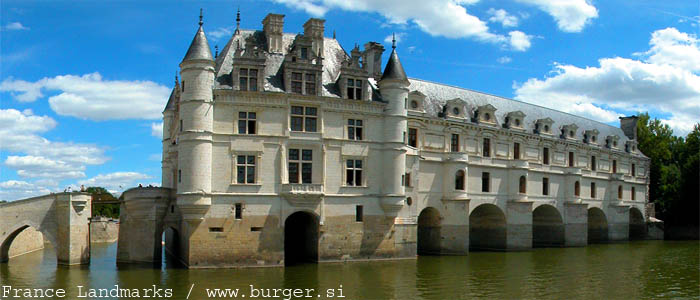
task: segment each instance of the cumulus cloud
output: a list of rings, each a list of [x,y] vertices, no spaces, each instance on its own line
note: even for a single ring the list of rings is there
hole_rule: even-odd
[[[207,32],[207,37],[209,37],[213,40],[218,40],[222,38],[229,37],[233,34],[234,27],[230,26],[231,27],[220,27],[213,30],[209,32]]]
[[[299,1],[287,0],[271,0],[292,8],[302,10],[316,17],[322,16],[332,9],[339,9],[347,11],[377,13],[383,16],[391,24],[399,25],[414,24],[423,31],[433,36],[441,36],[449,38],[467,38],[482,42],[500,45],[510,45],[514,50],[522,51],[522,44],[516,46],[511,44],[512,39],[505,35],[494,33],[490,30],[486,23],[468,12],[466,6],[476,3],[479,0],[386,0],[382,1],[364,0],[303,0]]]
[[[104,187],[111,192],[120,192],[126,189],[137,186],[139,183],[144,184],[143,180],[152,178],[148,175],[136,172],[113,172],[115,173],[99,174],[97,176],[84,180],[78,181],[78,184],[86,186],[99,186]]]
[[[38,183],[33,183],[25,181],[11,180],[7,180],[9,181],[0,182],[0,200],[4,200],[9,201],[26,198],[37,196],[50,193],[52,190]]]
[[[391,45],[393,42],[394,37],[396,41],[398,43],[399,43],[405,38],[407,34],[402,32],[401,33],[393,34],[389,35],[384,38],[384,43]]]
[[[510,31],[509,34],[510,44],[513,50],[520,51],[526,51],[529,47],[530,49],[532,36],[526,34],[520,31]]]
[[[555,20],[559,29],[565,32],[579,32],[593,19],[598,18],[598,10],[587,0],[559,0],[555,1],[549,0],[516,0],[519,2],[533,5],[552,16]]]
[[[507,56],[504,56],[497,59],[497,61],[498,63],[502,64],[506,64],[512,61],[512,59],[511,58]]]
[[[163,136],[163,122],[160,122],[156,123],[151,123],[151,135],[155,137],[157,137],[162,140]]]
[[[562,64],[556,64],[551,76],[540,79],[532,78],[521,84],[514,85],[516,99],[562,110],[605,122],[614,122],[621,111],[658,111],[672,116],[665,120],[677,134],[683,135],[692,130],[692,126],[700,120],[700,75],[694,63],[685,59],[685,55],[699,50],[697,40],[693,44],[688,38],[695,38],[668,28],[652,33],[651,48],[642,60],[617,57],[600,59],[598,67],[580,67]],[[684,51],[676,51],[681,44]],[[686,49],[692,46],[696,49]]]
[[[490,16],[489,21],[495,23],[500,23],[504,27],[516,27],[519,21],[517,17],[512,15],[508,14],[508,12],[502,9],[498,9],[490,8],[487,12]]]
[[[85,177],[85,165],[74,165],[60,160],[52,159],[40,156],[34,156],[28,155],[26,156],[8,156],[5,162],[5,165],[12,169],[16,169],[18,176],[28,178],[80,178]]]
[[[41,79],[35,82],[31,82],[9,78],[0,83],[0,91],[10,93],[17,100],[23,102],[31,102],[44,97],[43,90],[59,91],[59,94],[48,98],[51,109],[60,115],[99,121],[106,120],[137,119],[159,119],[163,108],[167,100],[170,90],[166,87],[150,81],[120,81],[104,80],[98,72],[80,76],[74,75],[65,75]]]
[[[2,26],[2,29],[5,31],[13,31],[24,30],[28,30],[30,29],[19,22],[11,22],[13,23],[9,23],[4,26]]]

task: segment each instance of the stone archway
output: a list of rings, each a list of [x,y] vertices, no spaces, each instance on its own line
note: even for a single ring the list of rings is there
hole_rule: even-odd
[[[44,240],[48,240],[51,245],[55,247],[55,240],[38,230],[34,226],[28,225],[22,225],[11,231],[0,245],[0,262],[8,262],[11,258],[39,250],[44,249]]]
[[[173,226],[166,226],[162,234],[162,262],[169,266],[177,266],[182,264],[181,249],[182,246],[181,243],[179,231]]]
[[[565,243],[565,231],[562,217],[556,207],[549,205],[540,205],[532,212],[533,224],[533,247],[562,247]]]
[[[418,217],[417,242],[417,255],[440,255],[441,225],[441,216],[437,209],[431,207],[427,207],[422,210]]]
[[[647,230],[645,221],[643,215],[639,209],[632,207],[629,212],[629,240],[638,240],[645,239]]]
[[[286,266],[304,263],[313,263],[318,262],[319,230],[319,217],[312,213],[303,211],[292,213],[285,221],[284,230],[284,261]]]
[[[469,242],[470,250],[506,250],[506,218],[504,213],[498,206],[491,204],[481,204],[472,211],[469,217],[470,230],[469,231],[470,237]]]
[[[588,243],[599,243],[608,241],[608,224],[607,219],[605,213],[601,209],[596,207],[588,208]]]

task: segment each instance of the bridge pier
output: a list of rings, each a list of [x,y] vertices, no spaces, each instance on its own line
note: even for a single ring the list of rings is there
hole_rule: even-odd
[[[580,247],[588,245],[588,223],[587,214],[588,204],[573,202],[565,202],[564,205],[565,238],[565,247]]]
[[[533,233],[532,210],[533,202],[526,200],[524,201],[510,201],[507,203],[506,222],[507,222],[506,229],[506,250],[528,250],[532,248]]]
[[[135,188],[127,190],[123,194],[123,201],[120,206],[120,226],[117,250],[117,263],[159,263],[162,257],[162,236],[164,228],[164,218],[171,200],[171,190],[167,188],[154,188]]]

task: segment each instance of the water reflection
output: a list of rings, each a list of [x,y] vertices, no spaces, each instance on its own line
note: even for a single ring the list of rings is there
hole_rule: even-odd
[[[111,288],[117,285],[123,288],[152,288],[152,286],[172,288],[175,300],[185,298],[191,286],[195,285],[190,299],[207,299],[207,289],[239,289],[240,294],[250,295],[251,285],[257,289],[314,289],[314,298],[325,299],[330,289],[337,298],[341,293],[347,299],[446,299],[497,298],[502,299],[525,298],[550,299],[574,298],[639,299],[678,298],[697,299],[700,295],[700,255],[697,241],[684,242],[640,241],[627,243],[593,245],[581,248],[547,248],[524,252],[474,252],[467,256],[427,256],[412,260],[358,262],[350,263],[305,264],[284,268],[206,269],[187,270],[176,265],[165,256],[163,266],[141,265],[116,265],[116,244],[97,244],[92,246],[92,261],[89,266],[75,267],[57,266],[54,250],[50,248],[14,258],[8,263],[0,265],[0,285],[31,288],[66,288],[71,299],[76,297],[78,285],[88,288]]]

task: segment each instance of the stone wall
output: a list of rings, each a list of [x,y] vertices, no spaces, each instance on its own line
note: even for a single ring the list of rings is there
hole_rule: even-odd
[[[90,243],[110,243],[114,242],[118,240],[119,228],[119,223],[115,220],[103,218],[92,218],[90,225]]]
[[[42,233],[31,227],[24,229],[19,235],[16,236],[9,249],[8,257],[11,258],[32,252],[40,250],[44,248],[44,238]]]

